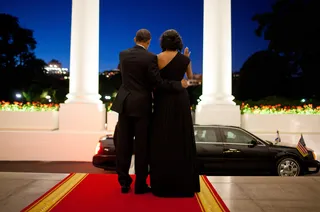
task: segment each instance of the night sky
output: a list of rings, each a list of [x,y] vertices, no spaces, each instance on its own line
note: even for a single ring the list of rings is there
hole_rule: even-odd
[[[155,53],[160,53],[159,38],[162,32],[171,28],[178,30],[182,37],[185,45],[189,47],[192,52],[191,56],[194,72],[198,73],[202,72],[202,55],[203,1],[199,0],[190,0],[186,1],[178,0],[163,0],[159,1],[149,0],[141,0],[137,1],[125,0],[100,0],[100,71],[116,68],[118,63],[118,53],[122,50],[133,46],[133,40],[136,30],[142,28],[146,28],[150,30],[153,37],[150,50]],[[37,42],[36,56],[48,62],[53,58],[61,61],[64,67],[69,67],[70,43],[71,19],[71,0],[1,0],[0,9],[0,13],[7,13],[18,17],[22,26],[34,30],[34,35]],[[232,0],[232,37],[233,71],[239,70],[246,59],[256,51],[267,49],[267,42],[260,38],[256,37],[254,33],[257,23],[251,21],[251,17],[256,13],[266,12],[271,10],[271,5],[276,0]]]

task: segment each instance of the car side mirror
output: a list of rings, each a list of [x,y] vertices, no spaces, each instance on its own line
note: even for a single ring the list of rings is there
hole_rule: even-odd
[[[252,140],[250,143],[250,145],[251,147],[255,147],[258,143],[256,140]]]

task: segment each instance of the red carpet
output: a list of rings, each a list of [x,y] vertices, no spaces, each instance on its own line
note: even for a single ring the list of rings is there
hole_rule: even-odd
[[[217,211],[230,212],[217,193],[205,177],[201,176],[201,192],[193,198],[162,198],[156,197],[151,194],[135,195],[132,191],[128,194],[121,194],[117,179],[117,175],[105,174],[70,174],[69,176],[29,206],[22,211],[24,212],[30,211],[74,212],[72,211],[83,212],[141,212],[178,212],[182,211],[187,212],[206,212]]]

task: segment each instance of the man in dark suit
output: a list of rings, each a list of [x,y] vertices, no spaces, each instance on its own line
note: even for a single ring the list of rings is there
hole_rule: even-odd
[[[167,81],[162,79],[159,72],[157,60],[157,56],[147,51],[151,40],[151,33],[145,29],[140,29],[136,34],[134,40],[136,45],[132,48],[122,51],[119,56],[120,62],[119,68],[121,73],[122,83],[111,109],[119,114],[118,122],[116,132],[117,137],[116,141],[117,166],[118,180],[121,186],[122,193],[128,193],[132,182],[129,172],[132,154],[135,153],[135,171],[136,175],[135,188],[135,194],[141,194],[151,191],[146,182],[148,174],[148,136],[150,120],[152,112],[152,90],[155,88],[168,90],[168,92],[179,92],[184,90],[188,85],[187,80],[177,81]]]

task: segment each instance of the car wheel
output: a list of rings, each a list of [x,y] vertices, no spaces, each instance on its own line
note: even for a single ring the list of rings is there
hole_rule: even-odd
[[[296,159],[289,157],[285,157],[281,159],[280,159],[278,163],[277,164],[277,175],[280,176],[292,176],[290,177],[299,176],[300,174],[300,172],[301,168],[299,163]]]

